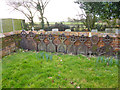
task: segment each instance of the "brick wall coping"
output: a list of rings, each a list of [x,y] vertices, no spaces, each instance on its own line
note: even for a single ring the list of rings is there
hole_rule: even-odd
[[[0,33],[0,38],[7,37],[5,36],[10,36],[16,34],[20,34],[22,30],[18,31],[10,32],[4,33]]]
[[[64,33],[66,36],[72,36],[70,35],[81,36],[82,35],[90,37],[93,35],[98,35],[98,37],[106,37],[104,36],[109,35],[111,37],[116,37],[120,38],[120,35],[113,33],[102,33],[88,32],[73,32],[59,31],[32,31],[33,33],[38,34],[42,33],[48,35],[49,34],[56,35],[60,35]],[[0,38],[7,37],[5,36],[10,36],[16,34],[20,34],[22,30],[18,31],[12,32],[3,33],[0,33]],[[30,31],[26,31],[26,32],[28,35]]]

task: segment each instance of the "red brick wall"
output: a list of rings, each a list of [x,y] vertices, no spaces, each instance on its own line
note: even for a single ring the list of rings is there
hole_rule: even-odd
[[[6,33],[4,33],[5,37],[0,38],[1,39],[2,39],[0,42],[1,45],[2,43],[2,48],[0,48],[0,55],[2,52],[2,56],[4,56],[10,54],[12,52],[13,52],[19,48],[20,48],[19,45],[19,41],[21,40],[21,36],[20,35],[21,31],[17,31],[19,32],[10,33],[12,32]],[[45,34],[46,35],[46,39],[44,41],[47,45],[49,42],[47,39],[48,35],[50,34],[54,35],[55,39],[54,39],[53,43],[56,45],[60,44],[60,40],[58,38],[59,35],[63,33],[66,35],[67,39],[65,42],[65,43],[67,46],[70,45],[70,41],[68,40],[69,36],[74,35],[78,37],[84,34],[86,36],[88,36],[88,39],[86,43],[85,43],[89,48],[91,47],[91,43],[89,35],[89,32],[49,32],[51,31],[46,32],[39,32],[33,31],[36,35],[34,39],[36,42],[40,42],[39,38],[38,40],[38,35],[41,33]],[[113,38],[113,40],[111,44],[112,48],[113,46],[114,51],[120,51],[120,35],[113,34],[103,33],[90,33],[93,35],[98,35],[99,39],[100,39],[97,45],[99,46],[97,47],[101,47],[105,45],[104,44],[103,41],[102,41],[106,34],[107,35],[108,35]],[[80,41],[78,39],[75,43],[76,46],[80,45]],[[29,32],[30,31],[27,31],[27,35]]]
[[[19,46],[18,45],[19,41],[18,41],[20,38],[20,34],[19,36],[20,32],[21,31],[16,31],[18,32],[13,32],[15,33],[11,32],[6,33],[2,34],[5,36],[0,38],[1,39],[0,42],[1,47],[0,48],[0,55],[4,56],[8,55],[18,49]]]

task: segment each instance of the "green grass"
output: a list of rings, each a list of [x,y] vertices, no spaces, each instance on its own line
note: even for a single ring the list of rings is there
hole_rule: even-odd
[[[103,64],[102,63],[96,64],[96,58],[93,57],[89,59],[84,56],[80,55],[75,56],[73,55],[65,55],[52,53],[47,53],[48,56],[53,55],[52,59],[47,61],[46,57],[42,58],[40,54],[42,54],[34,51],[30,51],[26,52],[19,51],[16,53],[14,53],[8,56],[6,56],[3,58],[2,69],[3,67],[2,74],[2,88],[60,88],[58,87],[65,88],[75,88],[79,86],[81,88],[114,88],[118,87],[118,69],[117,65],[114,64],[110,66]],[[45,54],[44,55],[45,57],[46,52],[41,52]]]

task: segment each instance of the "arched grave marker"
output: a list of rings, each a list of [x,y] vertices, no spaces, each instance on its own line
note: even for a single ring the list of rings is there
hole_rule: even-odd
[[[27,38],[27,34],[25,30],[23,30],[20,34],[22,38],[20,42],[20,47],[24,49],[27,49],[27,42],[28,44],[27,40],[26,36]]]
[[[41,51],[46,51],[46,44],[44,42],[45,36],[46,35],[41,33],[38,37],[40,41],[40,43],[38,43],[38,50]]]
[[[77,54],[80,54],[87,55],[88,51],[88,48],[85,44],[86,40],[87,42],[87,37],[86,37],[83,35],[79,37],[79,39],[81,43],[78,47],[77,50]]]
[[[62,42],[58,45],[57,49],[57,53],[58,52],[66,53],[66,45],[64,43],[67,38],[66,37],[63,33],[62,35],[59,35],[59,40]]]
[[[27,49],[30,50],[37,50],[37,44],[35,40],[34,41],[35,35],[32,31],[30,32],[29,33],[27,37]]]
[[[105,55],[109,56],[113,55],[113,47],[110,46],[112,45],[110,45],[113,40],[108,34],[105,38],[104,36],[103,42],[106,44],[104,46],[99,48],[98,51],[98,55]]]
[[[92,41],[92,45],[90,49],[90,50],[93,54],[97,54],[98,45],[97,47],[97,45],[99,41],[99,37],[97,35],[93,35],[90,39],[91,43]]]
[[[50,33],[47,39],[49,40],[49,44],[47,46],[47,51],[50,52],[56,52],[56,48],[54,44],[53,43],[54,38],[55,39]]]
[[[67,53],[77,54],[76,53],[76,46],[74,44],[77,40],[77,39],[73,34],[72,37],[71,35],[69,39],[71,43],[68,47]]]

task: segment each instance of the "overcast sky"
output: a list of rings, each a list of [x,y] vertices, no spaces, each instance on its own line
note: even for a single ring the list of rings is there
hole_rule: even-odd
[[[81,10],[80,10],[78,5],[73,2],[76,0],[51,0],[47,6],[45,10],[45,17],[47,17],[48,21],[51,22],[66,21],[67,21],[67,19],[68,17],[73,18],[78,18],[76,15],[79,13],[77,12],[82,13]],[[0,0],[0,13],[1,11],[0,16],[0,18],[12,18],[25,19],[27,21],[26,17],[22,14],[16,11],[12,11],[8,5],[7,7],[6,0]],[[37,15],[34,19],[35,22],[38,22],[39,21]]]

